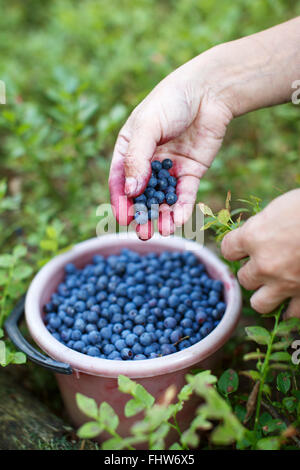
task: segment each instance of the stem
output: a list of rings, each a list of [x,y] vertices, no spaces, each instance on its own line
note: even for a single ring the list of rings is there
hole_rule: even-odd
[[[261,377],[259,389],[258,393],[256,410],[254,428],[254,435],[256,436],[257,434],[262,398],[263,389],[269,368],[269,361],[272,350],[272,348],[276,334],[277,329],[280,316],[282,311],[283,307],[282,305],[275,315],[275,322],[274,327],[271,333],[271,338],[267,348],[267,350],[261,370]],[[255,448],[256,444],[252,447]]]

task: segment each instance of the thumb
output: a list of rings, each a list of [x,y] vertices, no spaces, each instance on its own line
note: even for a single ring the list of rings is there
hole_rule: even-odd
[[[135,197],[142,193],[146,186],[151,174],[151,169],[150,162],[156,149],[157,144],[160,140],[160,127],[155,117],[151,119],[144,120],[143,113],[138,113],[131,126],[130,137],[124,160],[125,182],[125,194],[128,196]]]
[[[287,319],[292,317],[296,317],[300,318],[300,297],[296,297],[292,298],[286,311],[284,315],[284,319]]]

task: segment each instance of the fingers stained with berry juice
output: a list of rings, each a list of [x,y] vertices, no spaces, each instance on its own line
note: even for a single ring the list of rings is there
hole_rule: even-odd
[[[132,198],[128,198],[125,194],[124,186],[125,186],[124,157],[123,155],[126,150],[128,143],[123,137],[119,137],[116,143],[112,159],[109,178],[109,186],[111,203],[114,215],[121,226],[128,226],[134,217],[134,210]]]
[[[143,241],[147,241],[149,239],[153,236],[154,228],[153,224],[150,220],[146,223],[141,225],[141,224],[136,226],[136,232],[139,239]]]
[[[175,227],[173,215],[173,211],[172,207],[167,204],[162,204],[159,208],[159,212],[158,227],[159,231],[162,236],[168,236],[174,233],[175,229]]]
[[[188,221],[192,214],[196,199],[198,189],[199,185],[199,178],[195,176],[186,175],[188,176],[182,176],[178,178],[177,183],[176,192],[178,199],[173,208],[174,214],[174,223],[177,228],[183,225]]]

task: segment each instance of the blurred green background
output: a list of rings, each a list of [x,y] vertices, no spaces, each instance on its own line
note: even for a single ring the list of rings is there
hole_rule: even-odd
[[[110,160],[114,142],[119,129],[132,109],[162,78],[176,67],[214,45],[259,31],[300,14],[300,3],[293,0],[163,0],[80,0],[27,0],[0,0],[0,78],[7,83],[7,105],[0,107],[0,164],[1,172],[0,237],[2,251],[7,251],[17,243],[27,243],[33,257],[41,264],[62,247],[94,235],[97,222],[96,211],[98,204],[109,201],[107,182]],[[288,104],[274,108],[262,110],[237,119],[231,124],[221,151],[200,186],[199,198],[216,210],[221,207],[228,189],[232,191],[233,199],[255,196],[261,197],[265,203],[277,195],[300,184],[299,151],[300,107]]]

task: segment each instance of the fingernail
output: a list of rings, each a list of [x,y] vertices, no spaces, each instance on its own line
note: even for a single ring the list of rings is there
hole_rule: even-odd
[[[135,178],[131,177],[127,177],[125,180],[125,194],[130,195],[136,192],[137,188],[137,181]]]

